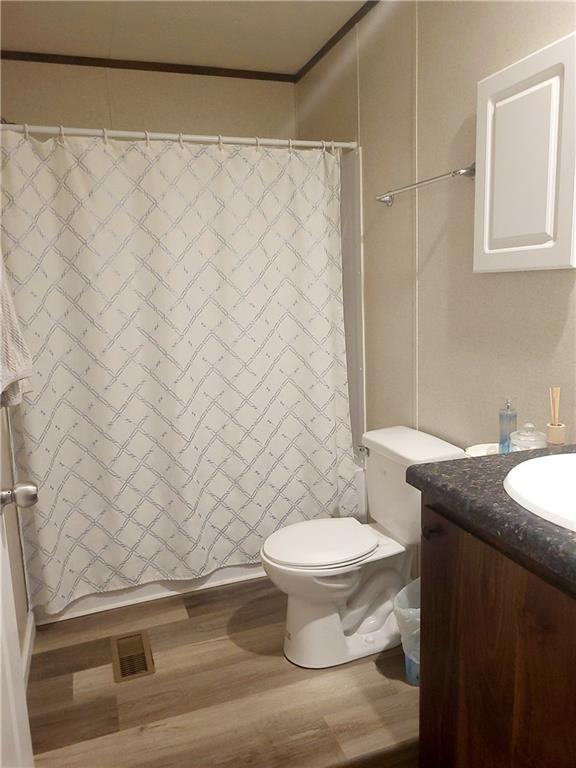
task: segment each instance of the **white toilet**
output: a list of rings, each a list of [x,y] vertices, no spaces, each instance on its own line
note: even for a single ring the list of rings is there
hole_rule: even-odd
[[[261,550],[262,564],[269,577],[288,597],[284,651],[287,658],[297,665],[308,668],[322,668],[340,664],[399,645],[400,638],[393,610],[393,599],[408,579],[414,547],[420,542],[420,492],[405,483],[406,468],[412,464],[466,457],[464,451],[436,437],[405,427],[395,427],[366,432],[362,439],[367,452],[366,467],[370,522],[362,524],[354,518],[315,519],[294,524],[277,531],[267,538]]]

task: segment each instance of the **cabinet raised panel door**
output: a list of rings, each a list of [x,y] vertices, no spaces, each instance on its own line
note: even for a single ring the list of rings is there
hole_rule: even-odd
[[[574,201],[576,166],[576,32],[478,82],[477,107],[476,178],[474,270],[478,272],[565,268],[576,267],[576,255],[574,227]]]
[[[455,524],[425,503],[422,512],[421,583],[421,623],[420,768],[576,768],[576,601]]]

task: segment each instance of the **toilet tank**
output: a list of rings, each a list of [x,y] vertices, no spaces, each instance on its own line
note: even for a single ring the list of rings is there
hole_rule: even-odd
[[[432,462],[467,457],[463,450],[447,442],[429,434],[403,426],[398,426],[370,431],[364,434],[362,442],[367,450],[366,465],[366,478],[368,493],[369,515],[391,537],[405,546],[413,545],[420,541],[421,492],[406,483],[405,477],[407,467],[413,464]]]

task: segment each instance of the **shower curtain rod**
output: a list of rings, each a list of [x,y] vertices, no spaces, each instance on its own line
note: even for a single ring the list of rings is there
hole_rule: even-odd
[[[209,135],[199,135],[176,133],[161,133],[157,132],[78,128],[57,126],[46,126],[2,123],[0,127],[4,130],[11,130],[21,133],[54,136],[101,137],[105,139],[134,139],[176,141],[205,144],[217,144],[303,148],[340,149],[357,150],[357,142],[321,141],[310,141],[306,140],[241,137]]]

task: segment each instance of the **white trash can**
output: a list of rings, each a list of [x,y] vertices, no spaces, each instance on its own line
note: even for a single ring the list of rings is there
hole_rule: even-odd
[[[405,656],[406,679],[409,684],[419,687],[420,681],[420,579],[417,579],[406,586],[398,593],[394,601],[394,611],[400,631],[402,644]]]

